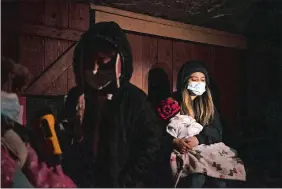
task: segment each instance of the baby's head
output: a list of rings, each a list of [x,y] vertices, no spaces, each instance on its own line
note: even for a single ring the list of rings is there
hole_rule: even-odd
[[[173,100],[172,98],[168,98],[168,99],[161,101],[157,108],[157,111],[160,118],[164,120],[168,120],[170,119],[179,113],[180,113],[180,107],[177,101]]]

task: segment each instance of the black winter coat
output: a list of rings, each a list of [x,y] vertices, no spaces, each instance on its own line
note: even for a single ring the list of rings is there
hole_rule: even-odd
[[[112,186],[117,187],[142,187],[144,183],[148,178],[151,167],[155,162],[160,145],[161,133],[161,129],[156,116],[150,105],[147,101],[145,93],[130,83],[125,83],[113,100],[112,118],[114,121],[113,127],[106,132],[110,135],[104,137],[108,140],[102,148],[109,148],[108,161],[105,161],[105,157],[97,158],[97,164],[103,165],[102,169],[107,168],[110,175],[103,175],[99,176],[103,180],[97,179],[97,187],[108,187]],[[109,180],[106,183],[105,180]]]
[[[86,32],[76,47],[73,67],[78,87],[85,95],[85,114],[84,119],[85,141],[81,144],[77,144],[77,147],[73,146],[70,152],[66,152],[64,166],[66,171],[80,187],[144,187],[144,184],[148,179],[152,165],[155,163],[160,146],[161,134],[162,131],[155,113],[148,102],[146,94],[140,89],[133,85],[129,81],[133,72],[132,63],[132,56],[130,46],[125,35],[119,26],[113,22],[102,22],[95,25]],[[101,40],[105,40],[118,50],[121,56],[121,74],[120,81],[121,85],[113,95],[112,100],[108,100],[106,116],[102,117],[99,127],[99,136],[98,151],[94,157],[93,153],[91,140],[94,136],[93,129],[95,121],[95,114],[99,113],[100,109],[95,109],[96,105],[89,102],[96,96],[87,93],[83,87],[84,83],[84,76],[80,69],[83,69],[83,53],[85,48],[89,49],[96,45],[95,49],[99,47]]]
[[[150,105],[147,101],[145,93],[130,83],[122,84],[122,86],[111,102],[111,107],[110,117],[101,121],[106,124],[100,124],[100,130],[99,137],[101,141],[98,146],[98,152],[95,159],[93,155],[91,143],[87,142],[72,147],[70,152],[66,153],[64,166],[66,171],[76,183],[80,187],[145,187],[153,170],[159,152],[161,141],[162,130],[160,126],[159,121]],[[91,122],[87,123],[82,127],[92,127]],[[89,120],[90,115],[85,112],[85,119]],[[93,135],[90,128],[87,133]]]

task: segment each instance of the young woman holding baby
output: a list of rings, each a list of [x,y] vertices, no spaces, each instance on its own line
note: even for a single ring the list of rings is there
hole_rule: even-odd
[[[209,81],[208,72],[200,61],[189,61],[181,67],[178,74],[177,83],[177,92],[170,98],[165,101],[161,102],[158,108],[158,113],[161,118],[167,122],[167,132],[171,137],[173,150],[177,151],[180,154],[190,154],[186,159],[193,157],[193,150],[197,149],[200,146],[205,148],[208,147],[210,154],[206,153],[202,153],[203,156],[208,156],[215,152],[221,153],[218,148],[214,150],[212,146],[219,144],[225,148],[232,160],[229,160],[227,156],[223,155],[224,157],[219,160],[213,160],[216,162],[223,160],[223,162],[227,162],[228,165],[216,164],[214,165],[219,165],[219,169],[221,169],[220,165],[227,170],[231,167],[231,173],[233,174],[232,169],[240,167],[243,180],[245,176],[245,171],[242,163],[236,164],[238,160],[235,154],[230,155],[233,151],[222,143],[222,127],[218,113],[213,103],[211,92],[209,88]],[[188,176],[181,179],[177,186],[180,187],[187,187],[196,188],[203,187],[206,183],[207,180],[212,181],[215,187],[226,187],[226,183],[223,179],[219,179],[217,176],[208,178],[206,172],[200,173],[195,170],[193,174],[187,173]],[[219,178],[226,178],[225,173],[220,174]],[[208,162],[210,157],[205,157]],[[222,156],[218,154],[214,156]],[[171,158],[169,162],[173,162]]]
[[[175,148],[183,152],[187,152],[187,149],[192,148],[200,144],[211,144],[221,142],[222,138],[222,126],[220,120],[219,115],[214,106],[212,97],[211,92],[208,86],[209,84],[209,79],[207,71],[204,67],[202,63],[198,61],[190,61],[183,65],[180,70],[178,74],[177,85],[177,93],[175,93],[174,98],[180,105],[181,109],[181,112],[195,118],[197,122],[204,126],[205,126],[201,133],[195,136],[190,138],[189,140],[175,139],[173,141]]]

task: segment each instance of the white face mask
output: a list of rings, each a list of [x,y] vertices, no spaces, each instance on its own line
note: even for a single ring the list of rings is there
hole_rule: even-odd
[[[1,92],[1,114],[7,117],[12,120],[21,124],[22,124],[21,118],[22,120],[21,113],[21,105],[19,104],[19,100],[16,94],[14,93],[9,93],[2,91]]]
[[[188,85],[187,89],[197,96],[201,96],[206,90],[206,83],[204,82],[189,82]]]

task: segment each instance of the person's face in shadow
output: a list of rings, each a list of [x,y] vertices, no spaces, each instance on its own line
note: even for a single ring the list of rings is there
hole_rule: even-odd
[[[85,64],[84,71],[86,82],[92,89],[98,90],[102,90],[114,81],[115,81],[117,77],[116,72],[116,63],[117,57],[119,57],[114,49],[110,48],[109,48],[105,50],[96,50],[92,53],[87,55],[86,61],[84,62]],[[120,62],[118,65],[120,66]]]

